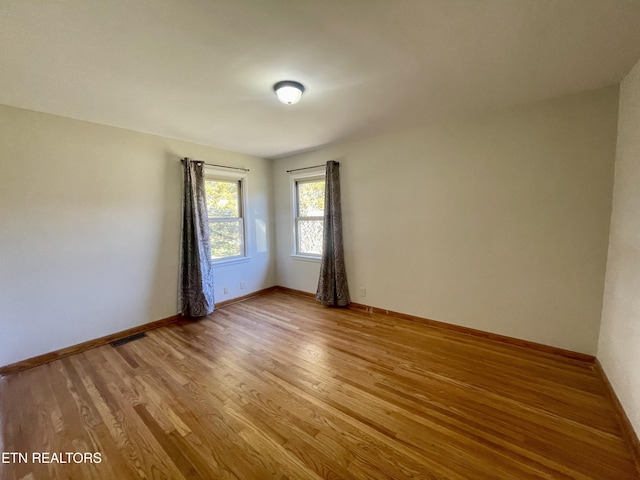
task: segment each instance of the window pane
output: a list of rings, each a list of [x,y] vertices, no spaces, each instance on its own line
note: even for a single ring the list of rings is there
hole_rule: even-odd
[[[324,210],[324,191],[325,183],[323,179],[319,181],[303,182],[298,182],[298,215],[304,217],[323,216]]]
[[[207,208],[209,217],[240,217],[239,206],[239,181],[206,180],[205,184],[207,203]]]
[[[210,228],[210,241],[212,260],[233,256],[239,256],[243,255],[242,240],[242,219],[228,221],[220,221],[210,220],[209,224]]]
[[[322,255],[322,244],[323,220],[298,220],[298,231],[299,253],[304,254],[311,254]]]

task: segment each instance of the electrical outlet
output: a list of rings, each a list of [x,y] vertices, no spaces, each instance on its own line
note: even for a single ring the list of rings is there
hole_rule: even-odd
[[[229,291],[228,287],[224,287],[223,292],[224,294],[228,294],[229,292]]]
[[[360,288],[360,296],[362,297],[366,297],[366,288]]]
[[[240,289],[244,289],[245,287],[245,281],[240,281]]]

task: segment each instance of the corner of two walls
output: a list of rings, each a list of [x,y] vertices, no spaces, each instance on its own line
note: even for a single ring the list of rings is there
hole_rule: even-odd
[[[619,115],[611,223],[601,326],[597,356],[636,434],[640,436],[640,249],[640,64],[639,61],[620,85]]]
[[[216,301],[222,301],[275,285],[275,266],[273,256],[256,246],[256,224],[267,224],[267,250],[273,246],[271,163],[264,159],[142,133],[0,105],[0,366],[6,365],[150,322],[176,315],[177,302],[182,180],[179,158],[187,156],[222,164],[249,168],[252,172],[248,182],[248,243],[251,262],[217,268]],[[229,287],[229,295],[222,293],[225,286]],[[240,289],[240,281],[245,281],[245,290]]]
[[[598,340],[609,229],[616,140],[618,88],[613,87],[518,107],[462,122],[443,123],[361,140],[275,160],[273,176],[275,197],[277,282],[282,286],[314,292],[320,265],[291,258],[292,249],[290,180],[285,170],[321,164],[331,159],[340,161],[347,274],[352,301],[594,355]],[[366,298],[360,297],[360,288],[366,288]]]

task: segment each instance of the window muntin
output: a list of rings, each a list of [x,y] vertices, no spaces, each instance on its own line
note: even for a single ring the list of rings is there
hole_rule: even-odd
[[[210,234],[211,258],[215,261],[237,258],[245,256],[245,238],[242,195],[243,183],[241,179],[233,179],[213,177],[206,177],[205,185]]]
[[[324,176],[317,176],[317,177],[301,179],[295,181],[294,210],[294,223],[295,255],[318,257],[322,256],[322,239],[324,219],[324,196],[325,180]]]

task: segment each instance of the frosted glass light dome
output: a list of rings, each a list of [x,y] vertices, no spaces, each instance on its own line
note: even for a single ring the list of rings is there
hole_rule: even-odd
[[[273,88],[278,98],[282,103],[291,105],[297,103],[300,99],[304,91],[304,87],[301,83],[293,81],[280,81],[275,84]]]

